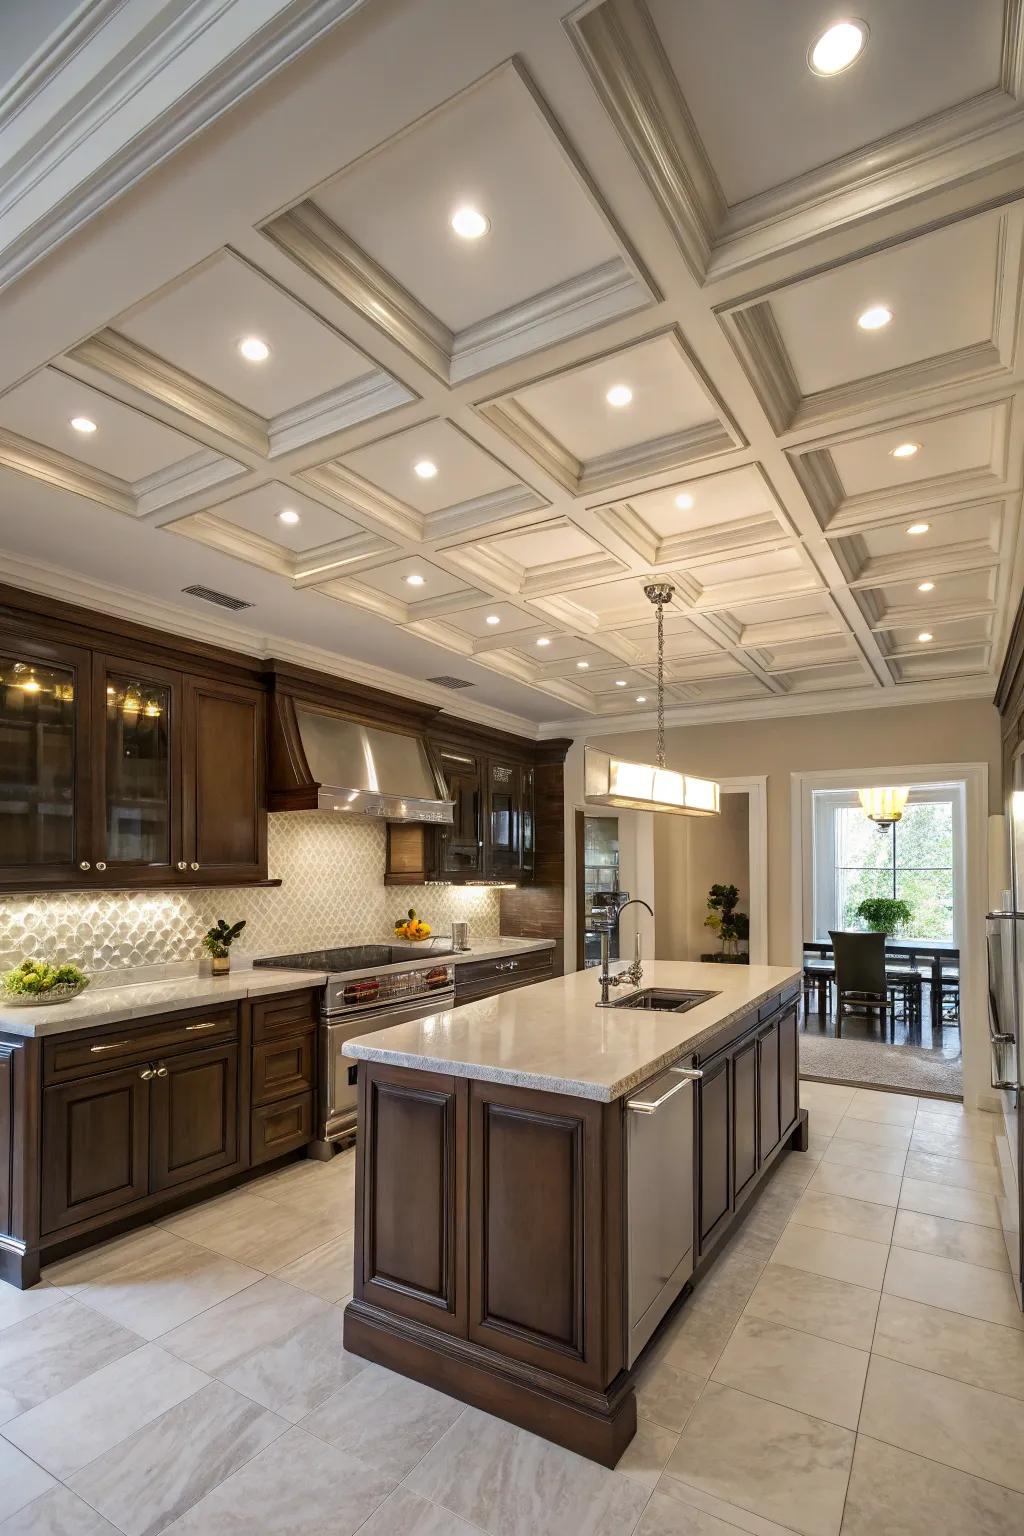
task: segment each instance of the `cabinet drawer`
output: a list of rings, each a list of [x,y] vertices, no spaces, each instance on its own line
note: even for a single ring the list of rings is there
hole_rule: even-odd
[[[466,963],[456,967],[456,986],[458,994],[484,995],[488,992],[499,991],[527,980],[532,981],[542,980],[551,975],[554,949],[544,949],[511,956]]]
[[[316,1028],[319,1010],[319,994],[317,989],[257,1000],[251,1004],[254,1042],[272,1040]]]
[[[253,1104],[259,1106],[311,1090],[315,1087],[316,1071],[315,1034],[308,1029],[305,1033],[281,1040],[257,1044],[253,1049],[252,1092]]]
[[[254,1166],[300,1148],[313,1139],[314,1111],[314,1094],[307,1093],[254,1110],[252,1115],[251,1162]]]
[[[184,1015],[130,1023],[82,1038],[58,1037],[44,1041],[44,1082],[49,1083],[87,1076],[178,1051],[238,1038],[238,1007],[232,1005]]]

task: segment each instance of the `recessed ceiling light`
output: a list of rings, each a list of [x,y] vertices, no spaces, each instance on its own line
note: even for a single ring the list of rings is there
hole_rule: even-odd
[[[931,581],[924,581],[918,585],[917,589],[919,592],[926,593],[933,591],[935,584]]]
[[[871,306],[860,314],[857,319],[858,327],[866,331],[873,331],[881,329],[888,325],[893,317],[892,311],[886,306],[880,304]]]
[[[283,523],[290,526],[298,524],[300,520],[300,514],[292,508],[286,508],[278,513],[278,519]]]
[[[868,28],[861,20],[843,19],[829,26],[812,45],[808,53],[808,64],[812,71],[820,76],[831,77],[850,67],[862,53],[868,39]]]
[[[78,432],[86,435],[94,433],[97,429],[97,424],[90,418],[83,416],[76,416],[70,419],[70,424],[73,429]]]
[[[675,496],[674,501],[675,506],[681,510],[689,510],[693,508],[695,504],[695,498],[691,493],[683,492]]]
[[[892,456],[898,459],[909,459],[914,457],[920,450],[921,446],[918,442],[907,441],[899,444],[890,451]]]
[[[932,632],[924,631],[917,635],[918,642],[923,643],[929,643],[933,638]]]
[[[251,336],[241,340],[238,345],[238,349],[242,356],[248,361],[257,363],[265,361],[269,357],[270,349],[267,343],[259,337]]]
[[[500,624],[500,617],[496,615],[488,615],[486,618],[486,624],[493,626]]]
[[[428,459],[423,459],[413,464],[414,472],[420,479],[427,480],[434,478],[438,472],[437,465],[432,461]]]
[[[906,530],[907,534],[911,536],[918,536],[929,532],[930,524],[926,522],[917,522],[908,526]]]
[[[646,702],[646,696],[642,695],[638,695],[636,697],[636,701],[639,705]]]
[[[606,401],[614,407],[621,408],[630,404],[633,398],[633,391],[628,385],[618,384],[611,387],[606,394]]]
[[[538,637],[535,644],[539,647],[545,647],[549,646],[551,642],[548,637]]]
[[[585,661],[579,661],[576,665],[578,670],[585,670],[589,669],[589,662]]]
[[[620,687],[627,687],[627,680],[615,680],[615,686]]]
[[[416,587],[424,586],[425,580],[423,575],[418,573],[411,573],[405,578],[406,584]]]
[[[475,240],[486,234],[490,227],[489,220],[476,209],[470,206],[462,206],[455,210],[450,219],[451,228],[460,238],[468,240]]]

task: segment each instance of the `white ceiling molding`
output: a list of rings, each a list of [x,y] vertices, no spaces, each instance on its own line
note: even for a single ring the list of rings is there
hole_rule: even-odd
[[[823,166],[729,207],[645,0],[589,0],[565,20],[566,28],[604,105],[648,185],[694,276],[702,283],[720,279],[921,198],[931,190],[961,185],[996,167],[1023,164],[1024,92],[1021,61],[1024,54],[1024,9],[1018,0],[1006,0],[1000,85]]]
[[[169,156],[360,7],[365,0],[135,0],[100,0],[79,8],[0,93],[0,288],[8,285]]]

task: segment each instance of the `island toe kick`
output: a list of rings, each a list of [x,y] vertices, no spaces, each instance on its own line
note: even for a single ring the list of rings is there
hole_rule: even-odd
[[[789,985],[652,1075],[650,1081],[611,1102],[374,1060],[361,1060],[353,1298],[344,1312],[344,1347],[611,1467],[618,1461],[637,1428],[634,1377],[644,1346],[692,1278],[698,1279],[788,1147],[806,1146],[808,1116],[799,1106],[797,1047],[799,992]]]

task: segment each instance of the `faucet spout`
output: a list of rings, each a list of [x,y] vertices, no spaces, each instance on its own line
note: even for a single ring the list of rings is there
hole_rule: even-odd
[[[601,968],[600,973],[601,1005],[606,1006],[610,1003],[610,988],[628,982],[635,986],[640,986],[643,975],[640,953],[640,938],[637,932],[634,959],[630,966],[614,975],[609,974],[610,947],[609,932],[605,929],[600,936],[600,950]],[[636,904],[641,905],[653,918],[654,914],[653,908],[645,901],[639,898],[632,898],[617,909],[614,920],[616,927],[626,907]]]

